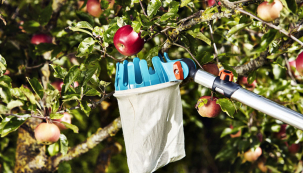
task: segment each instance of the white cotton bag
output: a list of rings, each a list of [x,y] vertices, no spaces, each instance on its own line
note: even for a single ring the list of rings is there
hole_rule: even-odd
[[[171,162],[177,161],[185,157],[183,122],[183,116],[181,99],[179,87],[180,81],[175,82],[168,82],[151,86],[120,91],[116,91],[114,95],[117,99],[120,113],[125,144],[126,148],[127,160],[130,173],[151,173]]]

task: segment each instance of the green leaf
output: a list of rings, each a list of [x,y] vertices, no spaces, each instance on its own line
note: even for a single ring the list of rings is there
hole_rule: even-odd
[[[100,85],[104,87],[108,87],[106,86],[110,85],[111,82],[101,81],[100,80]]]
[[[198,33],[191,31],[193,30],[190,30],[186,32],[191,35],[193,37],[199,39],[203,41],[209,45],[211,45],[211,40],[204,35],[200,32],[196,32]]]
[[[8,84],[3,81],[1,81],[0,84],[0,97],[1,97],[3,102],[6,103],[10,102],[12,95],[11,97],[10,86]]]
[[[107,1],[101,1],[101,6],[103,9],[107,9],[109,6],[109,1],[105,0]]]
[[[23,105],[23,103],[19,100],[14,100],[10,101],[7,105],[7,108],[10,110],[16,107],[24,106]]]
[[[84,93],[84,95],[89,96],[99,96],[102,94],[100,92],[95,89],[90,89]],[[0,108],[1,108],[1,107],[0,106]]]
[[[237,132],[243,128],[243,126],[239,126],[241,127],[233,128],[234,129],[229,128],[225,128],[221,134],[220,138],[221,138],[227,135],[236,133]]]
[[[93,28],[88,22],[84,21],[81,21],[77,23],[74,27],[79,28],[93,30]]]
[[[52,143],[54,144],[49,145],[47,149],[49,154],[51,155],[49,156],[53,156],[57,154],[60,150],[60,146],[57,141],[56,143]]]
[[[286,0],[288,8],[295,14],[297,14],[298,8],[298,4],[297,6],[296,0]]]
[[[29,100],[32,104],[36,104],[36,100],[34,95],[28,88],[24,88],[23,84],[20,88],[20,90]]]
[[[132,21],[132,25],[131,25],[134,31],[138,33],[140,32],[141,24],[139,21]]]
[[[177,13],[179,9],[180,3],[175,1],[172,1],[169,5],[169,11],[167,12],[175,13],[176,14]]]
[[[238,24],[230,29],[227,34],[226,36],[229,37],[234,34],[248,26],[249,26],[253,23],[249,22],[251,23],[244,23]]]
[[[256,78],[256,72],[255,71],[253,72],[248,75],[248,76],[247,80],[249,84],[252,84]]]
[[[60,119],[64,117],[64,114],[55,113],[51,113],[50,116],[51,119]]]
[[[70,164],[65,162],[61,162],[59,165],[58,169],[58,173],[71,173],[72,171],[71,165]]]
[[[259,45],[255,48],[254,52],[259,53],[264,51],[268,48],[269,44],[273,41],[278,31],[274,29],[270,29],[269,31],[262,36],[260,45]]]
[[[180,5],[181,8],[185,6],[187,6],[188,3],[192,1],[190,0],[181,0],[181,7]]]
[[[208,99],[202,98],[204,99],[200,99],[196,102],[198,103],[197,108],[200,108],[203,107],[206,103],[207,105]]]
[[[86,21],[92,25],[93,27],[94,25],[94,17],[93,17],[87,13],[82,11],[76,11],[76,15],[81,19],[79,20]]]
[[[212,61],[214,59],[214,55],[212,53],[201,51],[199,51],[197,55],[197,57],[203,56],[202,59],[201,63],[203,64],[207,64],[207,63]]]
[[[80,74],[80,71],[79,66],[73,66],[68,72],[66,76],[65,75],[63,82],[64,82],[64,86],[63,84],[62,89],[63,93],[65,93],[73,82],[75,81]]]
[[[63,102],[65,102],[73,100],[80,100],[81,96],[80,98],[80,94],[67,94],[69,95],[62,96],[63,100]]]
[[[74,131],[74,133],[78,133],[79,131],[78,127],[72,124],[62,121],[60,123],[64,124],[65,127],[70,129]]]
[[[281,128],[281,125],[277,124],[275,124],[271,126],[271,131],[274,132],[279,132]]]
[[[23,117],[19,118],[18,118],[14,116],[12,118],[10,115],[10,120],[7,122],[5,122],[5,125],[3,129],[2,128],[2,131],[0,127],[1,133],[1,137],[3,137],[14,131],[15,131],[31,116],[29,115],[24,115]],[[7,116],[6,118],[8,118]],[[2,123],[1,124],[2,126]]]
[[[38,79],[35,78],[31,79],[30,80],[27,76],[27,79],[30,84],[32,88],[35,92],[40,98],[41,99],[42,99],[44,95],[44,91],[42,86],[38,80]]]
[[[86,38],[79,44],[78,49],[78,55],[76,55],[80,57],[85,56],[91,53],[95,44],[95,40],[93,38],[89,37],[87,38]]]
[[[95,65],[93,61],[90,65],[86,66],[86,68],[82,71],[81,72],[81,79],[80,86],[85,86],[87,83],[97,71],[99,66],[98,65],[96,62]]]
[[[153,0],[149,2],[147,9],[147,15],[150,17],[156,14],[158,10],[161,6],[162,5],[160,0]]]
[[[81,32],[91,35],[89,36],[93,36],[91,32],[87,31],[87,30],[74,27],[69,27],[69,29],[75,32],[78,32],[76,31]]]
[[[64,68],[58,65],[52,64],[49,65],[53,68],[54,72],[54,77],[62,79],[64,79],[65,75],[66,77],[67,72]]]
[[[7,125],[9,121],[13,118],[15,117],[13,116],[8,116],[4,118],[0,124],[0,134],[2,134],[2,131],[6,125],[6,123]]]
[[[108,43],[109,44],[113,43],[113,38],[116,32],[119,28],[120,27],[116,24],[118,23],[113,23],[115,24],[111,24],[108,29],[104,32],[103,36],[104,38],[104,42]]]
[[[9,110],[6,106],[2,105],[0,105],[0,114],[4,114],[8,113],[9,111]],[[0,133],[1,135],[1,131]],[[0,116],[1,118],[1,115]]]
[[[88,103],[86,101],[82,100],[81,99],[80,106],[81,110],[88,116],[89,116],[91,109],[88,105]]]
[[[68,149],[68,141],[65,135],[64,134],[60,134],[60,147],[61,151],[59,151],[63,154],[61,155],[65,155],[67,153]]]
[[[228,99],[224,98],[220,99],[219,99],[215,102],[218,104],[219,104],[223,112],[227,113],[228,115],[229,116],[233,118],[233,116],[235,112],[235,107],[233,103]]]
[[[176,14],[174,13],[169,12],[165,13],[165,14],[161,16],[160,21],[165,21],[169,19],[170,18],[174,17]]]
[[[52,12],[53,12],[52,7],[52,3],[48,3],[50,4],[42,10],[41,11],[40,15],[39,13],[39,17],[38,19],[39,23],[43,26],[47,24],[51,18]]]
[[[4,57],[2,57],[1,53],[0,56],[0,76],[4,74],[6,70],[7,64],[6,63],[6,59],[5,61]]]

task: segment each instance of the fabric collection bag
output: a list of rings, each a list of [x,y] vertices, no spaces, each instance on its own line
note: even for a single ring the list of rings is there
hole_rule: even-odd
[[[185,155],[183,123],[183,116],[181,98],[179,87],[180,81],[176,82],[170,82],[139,88],[120,91],[116,91],[114,95],[117,99],[122,123],[122,127],[126,150],[128,166],[131,173],[148,173],[153,172],[169,163],[182,159]]]

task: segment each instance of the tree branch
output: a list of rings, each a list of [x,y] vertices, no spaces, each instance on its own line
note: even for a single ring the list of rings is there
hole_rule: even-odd
[[[203,22],[207,22],[216,19],[220,19],[224,17],[228,18],[232,16],[233,14],[231,11],[227,10],[227,11],[220,13],[214,13],[204,14],[204,10],[199,17],[192,18],[192,19],[186,22],[181,24],[175,29],[174,29],[170,35],[170,38],[166,40],[166,42],[162,48],[161,52],[166,52],[171,46],[181,32],[185,30],[189,29],[195,25],[200,23]]]
[[[55,156],[49,158],[49,163],[51,166],[51,171],[55,171],[58,165],[63,161],[68,161],[83,154],[87,152],[109,136],[114,136],[119,130],[122,126],[120,117],[118,118],[117,118],[110,124],[104,128],[99,128],[96,133],[95,133],[88,138],[87,139],[87,140],[80,144],[68,150],[67,154],[63,155],[60,153]]]
[[[267,63],[268,62],[267,57],[267,51],[260,53],[260,57],[257,58],[253,60],[246,64],[239,66],[234,67],[234,68],[238,75],[242,76],[246,76],[249,72],[253,71],[261,67]]]

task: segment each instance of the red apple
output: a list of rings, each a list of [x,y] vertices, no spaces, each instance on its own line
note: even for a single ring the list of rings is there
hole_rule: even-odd
[[[217,65],[218,64],[209,63],[211,64],[206,64],[202,66],[204,70],[216,76],[220,75],[219,74],[219,69]]]
[[[297,66],[295,66],[297,71],[301,74],[299,75],[302,75],[303,77],[303,52],[301,52],[298,56],[296,60],[295,59],[296,65]]]
[[[253,151],[252,149],[249,150],[244,153],[244,157],[246,161],[252,162],[256,161],[259,157],[260,156],[262,155],[262,149],[259,147],[257,148]]]
[[[298,152],[300,148],[300,144],[291,144],[293,145],[288,146],[288,150],[291,154],[295,154],[298,153]]]
[[[63,124],[59,122],[63,122],[61,121],[71,124],[71,115],[69,113],[65,112],[63,117],[60,119],[53,119],[55,120],[54,123],[54,124],[58,126],[60,130],[64,130],[67,129],[64,124]]]
[[[250,84],[248,82],[247,77],[243,76],[241,78],[240,76],[237,83],[239,83],[237,84],[247,87],[245,88],[251,91],[256,87],[256,80],[252,81],[254,82]]]
[[[280,128],[279,132],[275,133],[275,135],[278,139],[285,140],[287,136],[286,134],[286,130],[287,124],[282,124]]]
[[[238,132],[234,134],[230,134],[230,137],[233,138],[240,137],[241,135],[241,130],[238,131]],[[230,128],[233,129],[233,127],[234,126],[230,125]]]
[[[126,56],[129,56],[134,55],[141,51],[143,49],[144,43],[144,39],[141,38],[141,33],[136,33],[131,26],[132,25],[127,25],[118,29],[114,36],[113,41],[116,48],[120,53]]]
[[[283,7],[282,3],[278,0],[274,0],[274,2],[270,3],[266,1],[262,2],[258,7],[257,9],[257,13],[260,18],[265,21],[272,21],[279,17],[280,16],[280,12],[283,8]]]
[[[88,0],[87,3],[87,9],[88,13],[95,17],[98,17],[96,18],[100,17],[100,16],[103,12],[102,8],[101,10],[101,5],[99,1],[97,0]]]
[[[52,85],[54,88],[60,91],[62,90],[62,88],[63,84],[64,84],[62,80],[58,80],[54,82],[53,81]],[[76,80],[74,83],[74,86],[75,88],[79,86],[79,84]],[[72,84],[71,87],[73,87]]]
[[[208,0],[208,6],[210,7],[216,4],[215,0]],[[219,0],[218,5],[221,5],[221,2]]]
[[[31,42],[32,44],[36,44],[37,45],[41,43],[52,43],[52,37],[48,35],[44,34],[36,34],[32,37]]]
[[[211,100],[211,96],[201,96],[196,105],[196,109],[197,109],[199,114],[203,117],[213,118],[218,116],[220,114],[221,110],[221,109],[220,105],[216,103],[216,102],[218,98],[217,97],[213,97]],[[204,104],[204,99],[208,100],[206,104]]]
[[[35,129],[35,137],[38,143],[40,143],[48,145],[53,143],[59,140],[60,135],[60,131],[58,127],[54,124],[46,123],[40,123]]]

